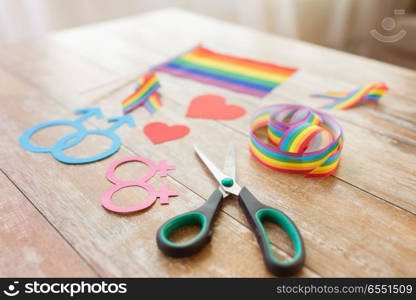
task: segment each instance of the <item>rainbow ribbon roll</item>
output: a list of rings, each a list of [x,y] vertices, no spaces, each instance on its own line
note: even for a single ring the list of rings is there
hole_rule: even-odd
[[[157,91],[160,87],[159,81],[155,73],[148,73],[139,78],[136,85],[134,92],[122,101],[122,105],[123,113],[126,114],[131,112],[140,106],[144,106],[148,112],[152,114],[158,110],[159,110],[162,105],[159,93]]]
[[[343,143],[343,137],[342,130],[339,124],[329,116],[325,114],[307,107],[298,105],[281,104],[266,107],[257,112],[252,120],[251,126],[249,147],[251,153],[256,160],[267,167],[282,172],[303,174],[307,177],[323,177],[328,176],[334,173],[339,165],[341,152]],[[267,142],[260,137],[262,133],[267,135]]]
[[[311,96],[316,97],[327,98],[335,100],[334,102],[327,105],[323,106],[323,108],[330,109],[340,109],[345,110],[356,106],[364,102],[378,102],[380,99],[389,89],[386,84],[382,83],[375,83],[371,84],[368,84],[362,87],[360,87],[351,92],[341,92],[329,91],[322,93],[318,94],[314,94]]]

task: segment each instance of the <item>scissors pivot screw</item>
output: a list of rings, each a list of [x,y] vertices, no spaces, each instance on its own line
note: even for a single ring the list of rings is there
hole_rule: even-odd
[[[221,180],[221,184],[226,187],[232,187],[234,184],[234,180],[231,178],[225,178]]]

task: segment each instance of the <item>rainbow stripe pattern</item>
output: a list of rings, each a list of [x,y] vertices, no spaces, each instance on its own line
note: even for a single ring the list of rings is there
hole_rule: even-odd
[[[217,53],[200,46],[198,46],[190,51],[163,64],[154,68],[154,71],[158,71],[168,73],[172,75],[185,78],[228,89],[233,91],[258,97],[263,97],[285,81],[298,70],[297,69],[264,62]]]
[[[253,157],[262,164],[272,169],[283,172],[303,174],[307,177],[324,177],[333,174],[339,166],[340,158],[343,142],[343,136],[341,127],[337,122],[327,115],[309,108],[298,105],[281,104],[269,106],[262,109],[256,113],[252,120],[251,126],[249,148]],[[259,137],[258,133],[266,128],[268,141],[264,141]]]
[[[148,73],[139,78],[136,85],[134,92],[122,101],[122,109],[124,114],[130,113],[138,107],[142,105],[152,114],[161,108],[162,104],[159,93],[158,94],[157,89],[159,89],[160,85],[159,81],[155,73]]]
[[[312,96],[316,97],[327,98],[335,100],[334,102],[323,107],[329,109],[348,109],[363,103],[364,102],[378,102],[383,95],[389,90],[386,84],[382,83],[374,83],[360,87],[355,90],[351,92],[337,92],[329,91],[319,94],[313,94]]]
[[[144,102],[144,106],[148,112],[152,114],[154,113],[161,108],[162,104],[160,97],[161,96],[157,93],[153,93],[155,94],[150,95],[148,99]]]

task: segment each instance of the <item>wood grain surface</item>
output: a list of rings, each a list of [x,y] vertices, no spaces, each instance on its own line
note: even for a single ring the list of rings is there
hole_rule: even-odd
[[[307,277],[351,276],[416,276],[416,102],[416,72],[406,69],[333,50],[256,31],[178,10],[168,10],[59,32],[38,40],[0,45],[0,134],[1,138],[0,175],[0,276],[120,276],[153,277],[268,277],[256,240],[241,210],[233,198],[225,202],[214,228],[213,240],[203,251],[188,259],[167,258],[156,248],[155,233],[164,220],[201,205],[217,185],[193,153],[193,144],[198,144],[217,164],[222,164],[223,153],[231,140],[237,150],[237,174],[239,183],[247,186],[264,203],[282,210],[294,220],[304,237],[307,253],[306,265],[298,276]],[[137,128],[120,127],[117,131],[124,143],[120,151],[108,159],[85,165],[65,165],[44,154],[27,152],[18,146],[18,138],[27,128],[44,121],[74,118],[73,109],[99,106],[106,117],[121,115],[120,101],[132,91],[134,80],[150,68],[194,46],[199,43],[218,51],[299,68],[299,72],[265,98],[260,99],[164,74],[159,74],[164,107],[152,116],[142,108],[132,112]],[[316,179],[271,171],[256,163],[247,152],[249,117],[262,106],[281,103],[294,103],[319,108],[327,100],[311,98],[309,94],[329,90],[349,90],[357,85],[383,80],[391,89],[378,105],[367,105],[346,111],[327,111],[344,127],[345,143],[340,168],[332,177]],[[156,188],[164,183],[181,194],[168,204],[163,206],[157,201],[149,210],[127,216],[110,213],[100,206],[101,197],[112,185],[104,176],[106,168],[113,160],[132,155],[139,155],[158,160],[164,159],[178,167],[165,178],[154,177],[151,182]],[[190,99],[205,93],[219,94],[227,98],[227,102],[243,106],[248,112],[246,116],[233,121],[218,121],[184,118]],[[192,131],[185,138],[154,146],[142,133],[143,126],[153,121],[188,125]],[[80,157],[102,152],[110,143],[100,136],[92,136],[67,152]],[[267,228],[277,255],[287,258],[292,252],[288,238],[272,225]],[[33,141],[41,145],[53,145],[60,137],[74,129],[60,126],[35,134]],[[114,201],[123,205],[140,202],[146,195],[140,188],[130,187],[116,193]],[[122,178],[136,178],[147,172],[142,164],[122,165],[116,174]],[[90,128],[106,128],[107,121],[92,118],[84,123]],[[191,234],[183,232],[181,239]]]

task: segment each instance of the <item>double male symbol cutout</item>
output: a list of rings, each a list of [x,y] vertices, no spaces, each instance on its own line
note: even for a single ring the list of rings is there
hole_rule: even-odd
[[[109,118],[108,121],[113,123],[112,125],[105,129],[90,130],[85,127],[83,122],[93,116],[102,119],[102,111],[98,108],[86,108],[74,111],[77,114],[83,114],[74,120],[58,120],[41,123],[32,127],[23,133],[23,134],[19,139],[20,146],[29,151],[37,153],[51,153],[54,158],[61,162],[68,164],[84,164],[94,162],[110,156],[117,152],[121,146],[121,139],[114,131],[125,123],[130,127],[135,127],[135,123],[132,117],[128,115],[113,118]],[[112,141],[111,147],[99,154],[84,158],[80,158],[72,157],[64,153],[65,150],[79,144],[87,135],[97,135],[104,136]],[[39,131],[48,127],[59,126],[63,125],[72,127],[76,129],[76,131],[65,136],[60,139],[51,147],[43,147],[32,144],[30,140],[32,135]]]

